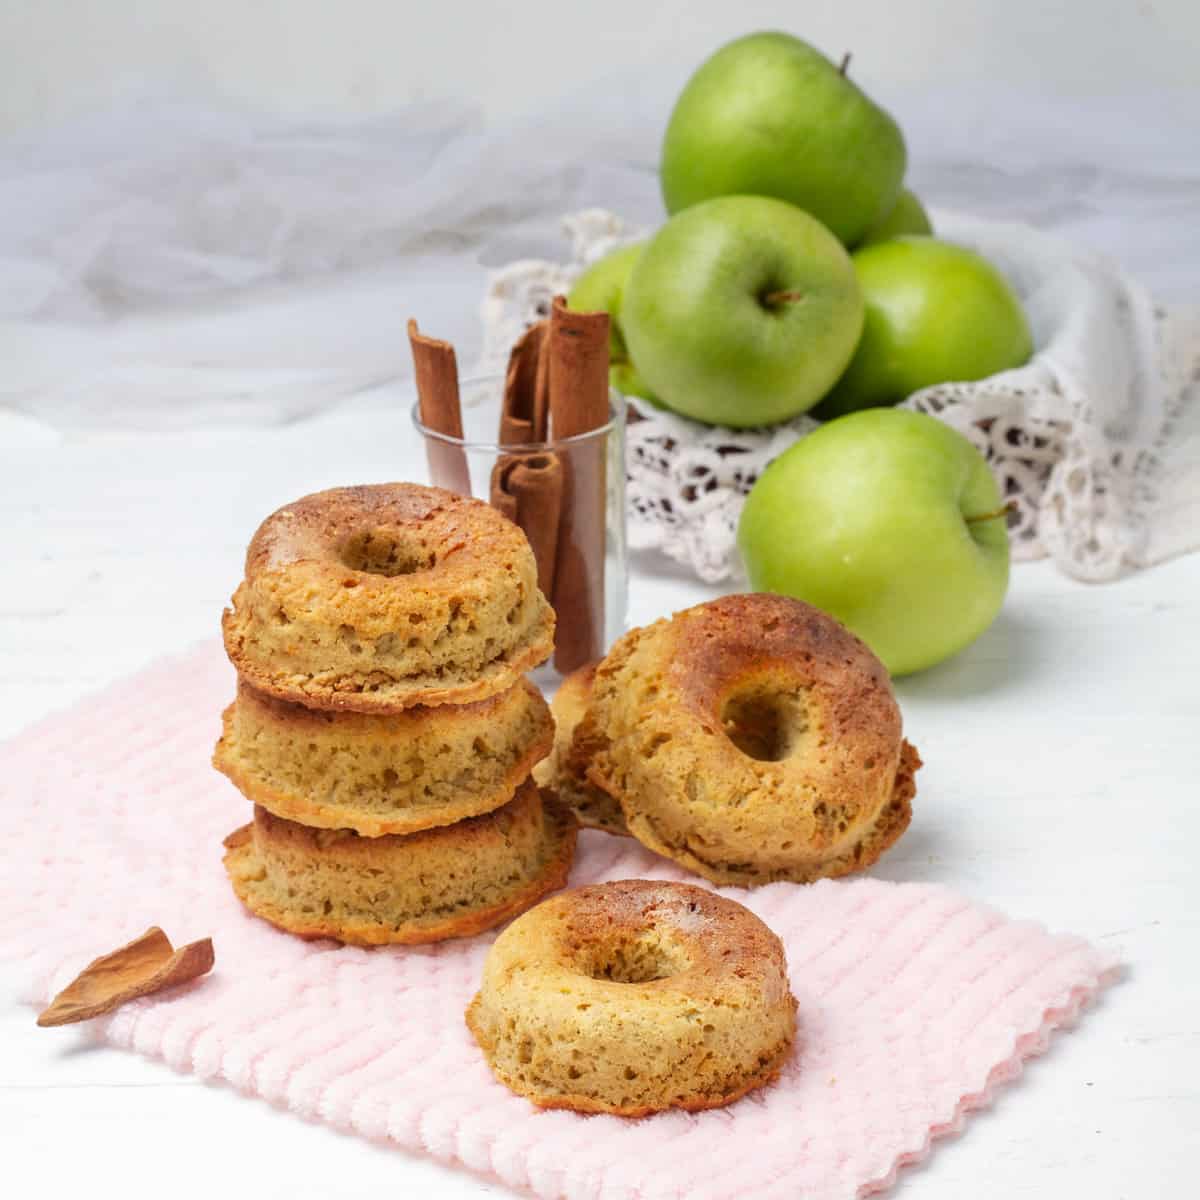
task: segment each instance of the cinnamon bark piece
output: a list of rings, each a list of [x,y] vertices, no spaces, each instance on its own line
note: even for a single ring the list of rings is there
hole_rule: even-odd
[[[550,322],[542,320],[529,327],[512,349],[508,363],[500,422],[499,442],[503,445],[540,443],[546,440],[548,428],[548,377],[545,344]]]
[[[559,456],[547,453],[506,456],[498,460],[492,476],[492,504],[524,531],[537,561],[539,589],[548,597],[552,595],[556,570],[557,547],[563,488],[563,467]]]
[[[462,440],[463,434],[456,353],[450,343],[420,334],[416,320],[410,318],[407,328],[414,365],[420,417],[425,427],[445,436]],[[426,437],[426,450],[431,483],[463,495],[471,495],[470,477],[465,453],[461,447]]]
[[[159,927],[152,927],[139,938],[89,964],[79,976],[56,996],[48,1008],[38,1016],[37,1025],[44,1027],[57,1026],[86,1020],[110,1012],[129,1001],[194,979],[210,971],[214,963],[212,939],[206,938],[174,950],[165,933]]]
[[[539,587],[547,597],[551,596],[555,573],[563,478],[562,464],[554,454],[540,451],[500,456],[493,468],[490,491],[491,504],[524,530],[537,561]],[[530,327],[514,346],[507,369],[499,426],[500,445],[533,445],[546,440],[549,416],[548,390],[549,384],[547,344],[550,322],[544,320]]]
[[[603,439],[559,448],[564,470],[562,509],[559,527],[555,577],[551,600],[558,618],[554,664],[559,673],[567,673],[603,654],[606,517],[606,449]],[[602,427],[609,420],[609,315],[605,312],[585,313],[568,310],[564,296],[556,296],[552,308],[549,338],[549,396],[551,437],[557,443]]]

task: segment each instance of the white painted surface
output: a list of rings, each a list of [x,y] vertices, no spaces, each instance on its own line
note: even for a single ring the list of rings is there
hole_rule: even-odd
[[[1200,52],[1200,6],[1188,0],[846,0],[834,5],[813,0],[741,0],[736,5],[718,0],[522,0],[518,5],[477,0],[437,4],[390,0],[209,0],[201,5],[189,0],[1,0],[0,131],[26,128],[88,109],[145,84],[209,98],[217,96],[283,112],[336,111],[351,114],[383,112],[413,100],[470,97],[491,117],[505,118],[588,84],[628,73],[679,78],[723,41],[757,28],[781,28],[802,35],[835,57],[852,50],[860,77],[884,90],[995,78],[1014,99],[1028,92],[1085,97],[1162,87],[1196,90],[1195,62]]]
[[[1065,580],[1044,563],[1017,568],[1006,607],[994,628],[958,659],[898,686],[908,731],[926,758],[912,828],[875,871],[881,878],[940,881],[1015,915],[1088,936],[1123,955],[1127,976],[959,1138],[939,1146],[928,1165],[903,1174],[897,1196],[936,1200],[1070,1200],[1179,1200],[1196,1195],[1192,1160],[1200,1117],[1200,886],[1194,862],[1200,831],[1199,555],[1107,587],[1091,588]],[[218,614],[238,576],[242,549],[257,520],[281,501],[329,484],[422,476],[399,395],[380,395],[326,418],[269,432],[62,439],[30,424],[0,428],[0,523],[5,541],[0,616],[0,734],[8,734],[154,658],[216,632]],[[373,1146],[90,1042],[86,1029],[36,1030],[31,1010],[6,1004],[0,1012],[0,1115],[7,1195],[82,1195],[149,1197],[162,1194],[164,1176],[180,1198],[225,1193],[268,1198],[507,1195],[506,1189],[385,1147]],[[633,618],[641,623],[708,594],[655,563],[639,563],[633,589]],[[10,972],[0,977],[7,998],[20,982]]]

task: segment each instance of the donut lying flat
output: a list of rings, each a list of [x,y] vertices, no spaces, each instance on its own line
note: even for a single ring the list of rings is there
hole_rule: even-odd
[[[256,806],[253,822],[226,838],[225,866],[239,900],[252,912],[280,928],[307,938],[330,937],[350,944],[423,943],[476,934],[526,910],[544,895],[564,885],[573,855],[576,827],[572,814],[552,801],[545,803],[532,781],[521,787],[512,802],[492,813],[412,835],[366,838],[346,830],[314,829],[276,817]]]
[[[298,703],[366,712],[393,712],[413,705],[464,704],[504,691],[551,654],[555,616],[538,588],[535,558],[522,531],[489,505],[439,489],[406,483],[334,489],[310,495],[275,512],[259,527],[248,548],[243,580],[222,620],[226,649],[239,674],[260,692]]]
[[[634,880],[576,888],[548,899],[509,926],[489,950],[480,989],[465,1014],[468,1025],[499,1082],[541,1106],[638,1117],[669,1108],[699,1110],[725,1105],[775,1078],[795,1044],[795,1002],[789,991],[784,952],[779,940],[749,909],[690,885]]]
[[[552,744],[553,720],[544,698],[524,679],[514,687],[475,704],[409,708],[394,715],[320,711],[265,696],[241,681],[235,702],[226,709],[213,762],[247,798],[280,817],[314,827],[351,830],[370,837],[417,832],[495,810],[508,802]]]
[[[588,707],[597,663],[591,663],[573,672],[562,681],[551,705],[555,726],[554,742],[550,755],[538,764],[534,771],[535,778],[541,786],[552,789],[559,799],[573,811],[581,826],[600,829],[611,834],[627,836],[628,832],[620,804],[606,792],[588,781],[584,768],[578,769],[571,751],[574,734]]]
[[[752,886],[778,880],[805,882],[868,867],[908,826],[919,755],[902,737],[901,718],[886,670],[866,646],[832,618],[799,601],[769,594],[724,596],[624,636],[597,669],[589,708],[574,735],[571,754],[583,751],[588,779],[620,802],[629,831],[647,847],[714,882]]]

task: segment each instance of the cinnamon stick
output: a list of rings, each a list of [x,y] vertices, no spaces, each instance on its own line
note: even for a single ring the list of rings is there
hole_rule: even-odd
[[[463,439],[463,430],[456,358],[453,346],[445,341],[428,337],[420,333],[415,319],[409,319],[407,328],[414,365],[419,411],[422,423],[429,429],[452,438]],[[465,452],[460,446],[426,437],[427,458],[431,483],[464,495],[471,495],[470,476]]]
[[[604,649],[604,584],[606,524],[606,448],[603,438],[559,448],[564,467],[562,514],[559,523],[555,578],[550,600],[558,616],[554,665],[564,674],[602,656]],[[548,341],[550,427],[555,443],[601,428],[609,420],[609,318],[606,312],[585,313],[568,310],[564,296],[554,297]]]
[[[524,530],[537,562],[539,587],[548,598],[553,588],[563,480],[562,465],[555,455],[546,453],[502,455],[493,468],[490,490],[491,504]],[[499,438],[500,445],[529,445],[545,441],[548,429],[548,365],[545,351],[549,324],[543,321],[531,326],[515,345],[509,361],[501,407]]]
[[[524,531],[533,551],[538,569],[538,586],[547,597],[553,595],[564,474],[561,459],[555,455],[546,453],[507,456],[499,460],[493,473],[492,503]]]
[[[538,443],[546,441],[548,429],[548,385],[547,360],[544,350],[548,327],[548,321],[540,321],[528,328],[512,349],[508,363],[500,422],[499,443],[505,445]]]
[[[89,964],[77,978],[58,994],[37,1019],[38,1026],[50,1027],[86,1020],[110,1012],[126,1002],[196,978],[212,969],[214,956],[211,939],[206,938],[175,950],[164,932],[159,927],[152,927],[139,938]]]

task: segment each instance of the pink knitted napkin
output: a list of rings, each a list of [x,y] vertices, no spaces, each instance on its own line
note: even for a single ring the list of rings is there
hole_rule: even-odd
[[[22,961],[28,1000],[41,1005],[91,959],[159,923],[177,944],[211,934],[217,963],[213,974],[170,993],[138,1001],[92,1024],[98,1037],[335,1125],[473,1168],[543,1197],[732,1200],[740,1197],[845,1200],[885,1189],[901,1165],[923,1159],[933,1138],[954,1129],[1096,992],[1109,965],[1087,942],[1005,918],[942,887],[860,880],[723,891],[757,912],[784,941],[802,1024],[802,1045],[777,1084],[724,1109],[695,1115],[669,1113],[638,1121],[537,1110],[493,1081],[461,1018],[479,978],[490,935],[423,948],[364,950],[296,940],[243,913],[221,869],[221,838],[248,818],[248,805],[208,762],[235,680],[216,643],[158,665],[30,731],[5,747],[0,799],[10,819],[0,853],[7,898],[0,908],[0,954]],[[583,835],[572,883],[634,877],[687,878],[627,839]]]

